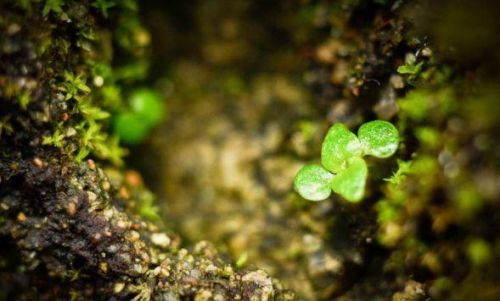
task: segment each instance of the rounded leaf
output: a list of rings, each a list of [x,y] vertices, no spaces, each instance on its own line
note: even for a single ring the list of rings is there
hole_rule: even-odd
[[[389,122],[381,120],[376,120],[363,124],[358,131],[358,136],[363,146],[364,153],[370,155],[380,158],[387,158],[395,153],[399,145],[399,133],[395,126]]]
[[[331,183],[331,187],[333,191],[339,194],[347,200],[351,202],[357,202],[361,200],[364,194],[365,186],[368,172],[366,163],[361,157],[357,157],[349,160],[347,168],[342,171],[336,175],[333,179]]]
[[[323,142],[321,154],[321,163],[326,169],[336,174],[346,168],[347,160],[353,157],[361,156],[361,143],[354,133],[351,132],[347,127],[342,124],[334,124],[329,130]]]
[[[330,185],[331,181],[335,176],[329,172],[321,166],[317,164],[309,164],[303,167],[297,174],[294,181],[294,188],[299,195],[308,200],[313,201],[319,201],[327,199],[331,193],[331,189]]]

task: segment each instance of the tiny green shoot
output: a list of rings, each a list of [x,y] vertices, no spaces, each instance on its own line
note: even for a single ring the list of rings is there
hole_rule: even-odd
[[[397,72],[401,74],[405,74],[414,75],[418,74],[421,70],[424,62],[420,62],[417,64],[408,64],[402,65],[397,68]]]
[[[43,16],[45,17],[51,12],[58,14],[62,13],[62,10],[63,0],[46,0],[42,11]]]
[[[235,264],[238,269],[239,269],[243,268],[246,264],[248,260],[248,254],[247,252],[243,252],[238,258]]]
[[[364,124],[359,128],[357,136],[342,124],[334,124],[329,130],[323,142],[321,154],[321,165],[315,164],[306,164],[297,174],[294,181],[294,188],[303,198],[313,201],[320,201],[329,197],[333,190],[349,202],[358,202],[363,198],[368,172],[367,164],[362,156],[369,155],[381,158],[387,158],[395,153],[399,144],[399,134],[395,126],[384,120],[375,120]]]

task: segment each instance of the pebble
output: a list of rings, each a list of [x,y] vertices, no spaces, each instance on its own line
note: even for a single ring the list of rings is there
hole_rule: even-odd
[[[27,218],[25,214],[23,212],[19,212],[17,216],[17,220],[20,222],[25,222]]]
[[[43,167],[44,163],[40,158],[36,157],[33,159],[33,163],[34,163],[36,167],[41,168]]]
[[[97,196],[94,192],[90,191],[87,191],[87,195],[90,202],[95,202],[97,200]]]
[[[115,284],[114,287],[114,291],[115,293],[119,293],[124,289],[125,285],[125,283],[119,282]]]
[[[151,240],[153,244],[163,248],[167,248],[171,241],[169,237],[164,233],[153,233],[151,236]]]
[[[92,159],[88,159],[87,162],[87,166],[88,164],[89,169],[94,170],[95,170],[96,166],[94,161]]]
[[[69,202],[67,207],[67,211],[68,215],[73,216],[76,214],[77,208],[75,203],[73,202]]]

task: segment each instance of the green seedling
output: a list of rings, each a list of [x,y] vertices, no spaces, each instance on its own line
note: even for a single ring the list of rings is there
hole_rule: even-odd
[[[107,18],[108,16],[108,10],[116,5],[117,4],[112,1],[106,0],[94,0],[91,5],[99,10],[104,17]]]
[[[404,65],[402,65],[397,68],[397,72],[401,74],[413,75],[417,75],[421,70],[424,62],[420,62],[416,64],[409,63]]]
[[[76,75],[70,72],[64,72],[64,81],[62,85],[58,88],[60,91],[65,93],[65,100],[68,100],[72,98],[79,100],[82,94],[85,95],[91,92],[91,90],[86,84],[82,74]]]
[[[297,174],[294,181],[294,188],[303,198],[313,201],[320,201],[329,197],[333,191],[351,202],[358,202],[363,198],[368,172],[367,165],[362,156],[369,155],[380,158],[387,158],[395,153],[399,144],[399,134],[394,125],[386,121],[376,120],[364,124],[359,128],[357,136],[342,124],[334,124],[329,130],[323,142],[321,154],[321,165],[315,164],[306,164]]]

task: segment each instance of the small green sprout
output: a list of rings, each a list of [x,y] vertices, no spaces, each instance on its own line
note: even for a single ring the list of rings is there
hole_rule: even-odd
[[[103,0],[94,0],[91,5],[99,10],[104,17],[107,18],[108,16],[108,10],[116,5],[113,1]]]
[[[417,64],[408,64],[402,65],[397,68],[397,72],[401,74],[415,75],[419,73],[421,71],[424,62],[420,62]]]
[[[62,147],[63,145],[63,141],[65,137],[65,135],[62,131],[62,123],[59,123],[56,129],[52,135],[53,136],[44,136],[42,142],[43,145],[52,145],[56,147]]]
[[[31,97],[30,93],[31,92],[25,91],[18,96],[18,101],[20,106],[23,111],[26,111],[29,103],[30,103],[31,99]]]
[[[84,80],[82,79],[83,75],[75,75],[70,72],[64,72],[64,79],[65,81],[59,89],[61,91],[65,93],[65,100],[70,100],[68,99],[74,98],[79,99],[79,93],[87,94],[91,92],[90,88],[86,84]]]
[[[362,156],[369,155],[381,158],[387,158],[395,153],[399,144],[399,135],[397,129],[390,122],[379,120],[364,123],[359,129],[357,136],[341,124],[334,124],[329,130],[322,145],[321,158],[321,165],[315,164],[306,164],[297,174],[294,181],[294,188],[303,198],[313,201],[320,201],[329,197],[332,191],[336,192],[350,202],[358,202],[363,198],[368,172],[367,165]]]
[[[248,254],[247,252],[243,252],[238,258],[235,264],[236,268],[240,269],[244,267],[248,261]]]
[[[78,110],[89,120],[97,120],[106,119],[110,117],[110,114],[107,112],[102,110],[98,107],[93,105],[89,100],[85,99],[84,99],[79,102]]]
[[[62,6],[64,2],[63,0],[46,0],[42,11],[43,16],[45,17],[51,12],[53,12],[57,14],[58,15],[62,13]]]
[[[99,158],[107,159],[119,167],[122,163],[122,158],[127,152],[119,146],[118,137],[112,136],[108,136],[108,134],[103,132],[100,125],[94,121],[85,121],[75,127],[76,131],[81,135],[79,143],[79,151],[75,159],[78,163],[85,158],[91,151]]]
[[[412,172],[412,166],[413,162],[411,161],[405,161],[398,159],[397,162],[398,166],[398,170],[389,178],[383,179],[391,184],[397,186],[401,185],[406,178],[406,176]]]

